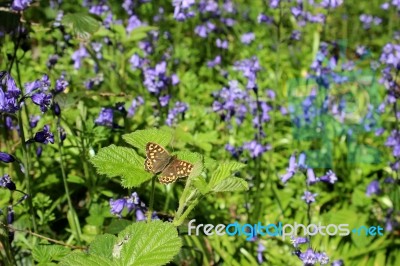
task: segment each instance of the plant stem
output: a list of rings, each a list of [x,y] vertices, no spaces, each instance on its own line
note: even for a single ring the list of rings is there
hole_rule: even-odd
[[[57,142],[59,149],[59,154],[60,164],[62,175],[63,182],[68,204],[68,206],[70,210],[73,214],[72,221],[74,225],[75,233],[79,245],[81,245],[81,241],[80,237],[79,226],[76,221],[76,213],[73,207],[71,199],[68,185],[67,181],[67,177],[64,166],[63,155],[63,147],[61,141],[59,132],[57,132],[57,137],[56,135]],[[58,130],[60,128],[59,124],[59,120],[58,123],[58,127],[57,125]]]
[[[151,193],[149,207],[147,215],[147,222],[150,223],[152,218],[153,209],[154,201],[155,188],[156,176],[153,176],[152,181]]]

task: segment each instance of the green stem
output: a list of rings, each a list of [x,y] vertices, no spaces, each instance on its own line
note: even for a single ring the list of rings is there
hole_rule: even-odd
[[[27,193],[29,196],[27,199],[28,204],[30,213],[33,230],[35,232],[37,232],[37,226],[36,219],[33,206],[32,199],[34,197],[33,192],[31,186],[31,180],[29,175],[30,171],[30,163],[29,148],[25,138],[24,129],[21,112],[18,112],[18,120],[20,131],[20,135],[22,144],[23,156],[24,160],[23,161],[24,171],[25,180],[27,188]]]
[[[152,181],[151,193],[149,207],[147,215],[147,222],[150,223],[152,218],[153,209],[154,201],[155,188],[156,176],[153,176]]]
[[[60,164],[62,175],[63,182],[69,209],[71,210],[74,215],[72,221],[74,225],[75,233],[79,245],[81,245],[81,241],[80,237],[79,226],[77,223],[76,218],[76,213],[73,207],[71,199],[68,185],[67,180],[67,176],[65,170],[63,156],[63,147],[61,141],[59,132],[57,132],[57,137],[56,135],[57,142],[59,149],[59,154]],[[60,128],[58,124],[58,129]]]
[[[181,225],[189,214],[199,202],[199,198],[195,198],[197,199],[193,200],[186,210],[183,213],[183,214],[178,217],[179,216],[177,216],[174,218],[179,217],[177,218],[179,219],[174,219],[173,224],[173,225],[177,227]]]

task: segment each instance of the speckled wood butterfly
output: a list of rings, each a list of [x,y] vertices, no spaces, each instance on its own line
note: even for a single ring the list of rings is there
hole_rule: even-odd
[[[193,164],[179,159],[175,156],[171,156],[163,147],[156,143],[148,142],[146,146],[146,159],[144,165],[146,171],[156,174],[161,172],[159,179],[160,183],[168,184],[174,182],[179,178],[185,177],[189,175],[193,168]]]

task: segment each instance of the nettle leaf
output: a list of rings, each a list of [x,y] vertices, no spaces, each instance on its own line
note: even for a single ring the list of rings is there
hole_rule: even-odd
[[[54,261],[58,261],[60,260],[71,252],[70,249],[67,248],[63,246],[57,245],[38,245],[32,250],[32,255],[35,261],[39,263],[48,263]]]
[[[212,189],[213,192],[218,192],[237,191],[243,191],[248,190],[248,185],[246,181],[241,178],[235,177],[230,177],[228,178],[223,180],[214,186]]]
[[[131,266],[136,265],[163,265],[171,261],[173,258],[179,251],[182,245],[182,242],[178,235],[177,229],[170,223],[157,220],[150,223],[137,222],[133,224],[120,233],[113,253],[114,259],[121,265]]]
[[[92,34],[96,32],[99,28],[100,26],[98,21],[90,15],[82,13],[75,13],[71,14],[68,14],[64,16],[61,23],[71,28],[74,33],[78,38],[83,39],[89,39]]]
[[[100,265],[105,266],[115,266],[115,263],[111,261],[111,260],[101,256],[97,255],[90,255],[86,254],[81,251],[77,251],[70,254],[64,257],[61,261],[59,265],[66,266],[96,266]]]
[[[93,157],[92,157],[91,161],[96,168],[99,174],[103,174],[110,178],[112,177],[121,176],[122,178],[122,185],[127,188],[136,187],[148,180],[153,176],[144,170],[144,158],[138,155],[134,150],[129,148],[110,145],[110,146],[100,149],[98,153]]]
[[[217,168],[213,173],[210,179],[209,184],[209,188],[212,190],[221,182],[231,176],[233,172],[234,172],[244,167],[245,165],[241,163],[237,162],[225,162],[221,164],[217,167]]]
[[[169,131],[161,129],[157,129],[153,128],[155,129],[138,130],[132,133],[123,135],[123,139],[128,143],[133,146],[139,149],[144,151],[147,143],[149,142],[153,142],[165,147],[171,142],[172,138],[172,133]]]
[[[98,235],[91,243],[89,249],[89,253],[92,255],[98,255],[108,259],[112,260],[112,250],[115,242],[117,238],[116,236],[109,234],[105,234],[101,235]]]

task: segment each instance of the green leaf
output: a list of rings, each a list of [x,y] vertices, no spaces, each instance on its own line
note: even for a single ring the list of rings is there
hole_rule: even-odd
[[[199,176],[194,178],[193,177],[192,184],[193,186],[200,191],[201,194],[204,195],[208,193],[210,191],[208,187],[206,182],[203,177]]]
[[[138,41],[147,37],[147,33],[150,31],[154,30],[158,30],[158,28],[153,26],[140,26],[131,31],[127,40],[128,45],[130,43],[132,43]]]
[[[121,232],[123,230],[128,226],[132,224],[132,221],[127,220],[123,219],[117,219],[119,220],[113,219],[110,224],[106,229],[105,232],[111,234],[117,234]]]
[[[70,253],[69,249],[63,246],[57,245],[36,245],[32,252],[32,255],[35,261],[39,263],[45,263],[54,261],[58,261]]]
[[[74,209],[69,209],[67,213],[67,219],[70,227],[72,231],[72,233],[76,239],[80,239],[81,237],[81,229],[79,219]],[[80,235],[76,235],[77,232]]]
[[[149,266],[154,265],[163,265],[171,261],[173,258],[179,251],[182,245],[181,239],[178,236],[177,229],[170,223],[157,220],[150,223],[138,222],[131,225],[119,234],[118,241],[114,248],[113,254],[114,260],[118,261],[120,265],[130,266],[133,265],[145,265]]]
[[[243,191],[248,190],[248,185],[246,181],[241,178],[235,177],[230,177],[228,178],[223,180],[217,184],[212,188],[212,191],[217,192],[236,191]]]
[[[109,234],[106,234],[102,235],[98,235],[91,243],[89,249],[89,253],[92,255],[96,255],[112,260],[112,250],[117,238],[116,236]]]
[[[71,28],[74,33],[78,38],[83,39],[89,39],[92,34],[96,32],[99,28],[99,22],[91,16],[87,14],[81,13],[75,13],[71,14],[68,14],[64,16],[61,23]]]
[[[226,162],[221,164],[220,164],[217,169],[213,173],[209,182],[209,188],[213,189],[217,184],[221,182],[225,179],[231,176],[233,172],[238,170],[244,167],[245,165],[241,163],[237,162]]]
[[[105,266],[115,266],[115,263],[114,263],[110,260],[101,256],[95,255],[89,255],[84,253],[80,251],[78,251],[70,254],[64,257],[61,261],[59,265],[66,266],[96,266],[100,265]]]
[[[110,146],[103,148],[93,157],[92,157],[91,161],[96,168],[99,174],[103,174],[111,178],[111,177],[122,176],[122,185],[127,188],[136,187],[148,180],[153,176],[144,170],[144,158],[141,157],[132,149],[124,147],[119,147],[114,145],[110,145]]]
[[[140,150],[145,151],[146,144],[149,142],[153,142],[165,147],[171,142],[172,138],[172,133],[166,130],[158,129],[152,128],[154,129],[138,130],[132,133],[123,135],[123,138],[126,142]]]

